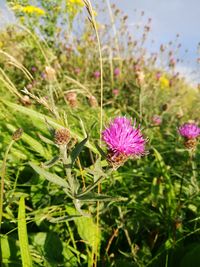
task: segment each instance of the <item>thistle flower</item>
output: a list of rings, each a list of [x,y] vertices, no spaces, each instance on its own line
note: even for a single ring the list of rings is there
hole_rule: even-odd
[[[114,70],[114,74],[116,77],[120,75],[120,68],[115,68]]]
[[[179,130],[180,135],[187,139],[195,139],[200,136],[200,128],[194,123],[187,123],[183,124],[183,125],[179,127],[178,132]]]
[[[159,115],[155,115],[152,117],[152,121],[153,125],[157,125],[157,126],[161,125],[162,121],[162,119]]]
[[[94,74],[93,74],[96,79],[99,79],[101,75],[102,74],[98,71],[95,71]]]
[[[105,129],[102,133],[102,139],[107,145],[109,151],[108,152],[107,160],[110,162],[115,169],[123,164],[129,157],[136,158],[145,155],[145,147],[146,141],[143,136],[141,132],[139,126],[137,129],[135,121],[132,127],[132,120],[125,117],[117,117],[110,123],[109,127]]]
[[[185,140],[184,144],[187,149],[191,149],[194,150],[196,148],[197,144],[197,139],[200,135],[200,128],[194,123],[186,123],[181,126],[180,126],[178,130],[180,135],[185,138]]]
[[[117,89],[113,89],[113,91],[112,91],[115,96],[118,96],[119,94],[119,90]]]

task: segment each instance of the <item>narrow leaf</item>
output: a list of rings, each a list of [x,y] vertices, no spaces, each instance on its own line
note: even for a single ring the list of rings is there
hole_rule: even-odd
[[[59,175],[53,174],[51,173],[38,166],[33,163],[29,163],[32,168],[39,174],[49,181],[62,187],[67,188],[69,187],[67,182],[63,179],[58,176]]]
[[[73,166],[73,164],[80,153],[84,147],[84,146],[88,140],[88,136],[78,144],[76,146],[73,151],[72,150],[70,157],[71,155],[71,163]]]
[[[25,202],[24,197],[23,195],[20,199],[19,203],[18,218],[18,232],[20,248],[22,262],[22,266],[25,267],[32,267],[32,260],[29,249],[28,239],[26,223],[25,212]]]

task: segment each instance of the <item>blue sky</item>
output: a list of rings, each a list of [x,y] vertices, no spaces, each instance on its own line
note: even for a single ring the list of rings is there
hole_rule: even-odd
[[[139,15],[143,10],[145,13],[144,20],[152,17],[152,28],[148,48],[150,52],[157,51],[161,43],[167,43],[170,41],[174,41],[177,33],[181,34],[180,35],[179,41],[182,45],[179,56],[184,60],[178,67],[179,71],[186,75],[191,79],[196,79],[196,76],[190,74],[197,68],[196,62],[197,54],[197,45],[200,41],[200,0],[110,0],[111,3],[114,3],[129,16],[128,24],[130,31],[134,32],[134,25],[141,22],[141,18]],[[0,9],[5,15],[5,0],[0,0]],[[8,16],[4,16],[6,21],[11,20],[11,14]],[[188,53],[184,54],[186,49],[188,49]],[[154,44],[150,42],[153,38]],[[93,0],[97,2],[101,0]],[[198,76],[197,80],[200,80]],[[134,10],[137,9],[137,12]],[[2,23],[2,19],[0,23]]]
[[[184,61],[178,66],[178,70],[189,77],[191,79],[199,79],[198,75],[192,75],[191,72],[197,68],[196,60],[198,56],[197,55],[197,46],[200,41],[200,0],[111,0],[111,3],[114,3],[122,9],[129,17],[129,28],[131,29],[136,22],[140,22],[141,19],[139,15],[143,10],[145,13],[145,18],[152,18],[152,24],[151,39],[155,40],[155,43],[152,45],[149,44],[149,49],[152,51],[158,49],[161,43],[167,43],[170,41],[174,41],[177,33],[180,34],[179,42],[183,45],[180,50],[180,56]],[[186,49],[188,49],[188,53],[184,54]],[[137,9],[137,12],[134,10]]]

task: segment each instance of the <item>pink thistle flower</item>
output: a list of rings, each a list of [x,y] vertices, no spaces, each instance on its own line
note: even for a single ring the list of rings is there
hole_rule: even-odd
[[[115,68],[114,73],[115,76],[119,76],[120,74],[120,69],[119,68]]]
[[[156,80],[159,81],[162,75],[162,73],[161,72],[157,72],[156,75]]]
[[[155,114],[152,118],[152,122],[153,124],[158,126],[161,125],[162,121],[162,118],[160,116],[156,115]]]
[[[95,71],[94,74],[93,74],[96,79],[99,79],[101,75],[100,71]]]
[[[119,94],[119,90],[117,89],[113,89],[113,91],[112,91],[115,96],[118,96]]]
[[[109,127],[105,129],[102,133],[102,140],[106,143],[109,150],[108,156],[108,160],[115,168],[121,165],[130,157],[136,158],[142,156],[146,154],[145,149],[146,140],[144,138],[141,132],[139,126],[137,129],[135,121],[132,127],[132,120],[125,117],[117,117],[110,123]]]
[[[180,126],[178,130],[181,136],[187,139],[195,139],[200,136],[200,128],[194,123],[186,123],[181,126]]]

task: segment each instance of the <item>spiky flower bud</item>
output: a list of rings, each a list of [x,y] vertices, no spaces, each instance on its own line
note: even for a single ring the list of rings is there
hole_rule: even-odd
[[[13,133],[12,138],[15,142],[16,141],[20,139],[23,133],[23,129],[21,128],[19,128]]]
[[[76,92],[67,92],[64,96],[65,99],[69,104],[72,108],[74,108],[78,106],[77,96]]]
[[[67,145],[69,143],[70,139],[70,133],[68,129],[66,128],[62,128],[55,131],[54,141],[55,139],[55,144],[60,145]]]

